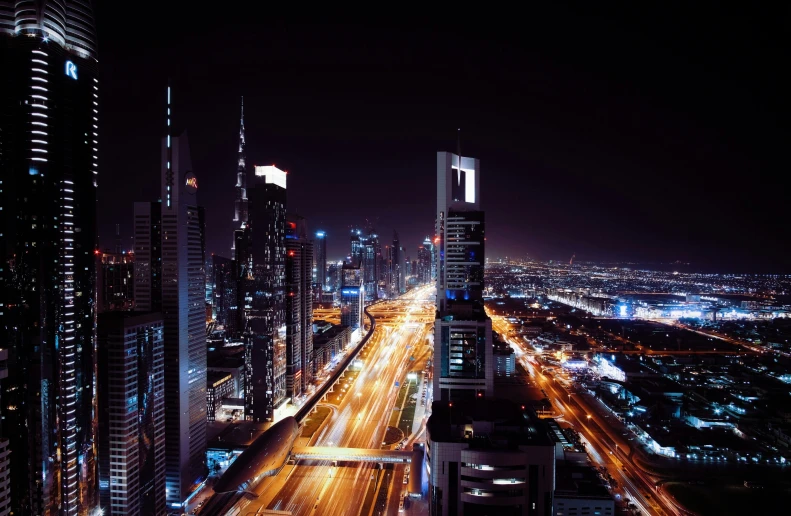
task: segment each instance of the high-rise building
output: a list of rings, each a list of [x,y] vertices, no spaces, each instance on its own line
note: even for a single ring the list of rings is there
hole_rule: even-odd
[[[327,277],[327,243],[326,232],[322,231],[317,231],[315,234],[315,249],[314,275],[313,282],[317,287],[318,292],[317,301],[321,302],[321,294],[327,290],[329,291]]]
[[[4,325],[0,325],[0,344],[8,350],[8,370],[0,416],[11,451],[11,499],[14,514],[71,515],[97,507],[95,418],[96,272],[96,189],[98,174],[98,58],[92,5],[88,0],[57,0],[22,1],[0,0],[0,247],[4,252],[0,265]]]
[[[234,209],[234,230],[241,227],[248,221],[249,211],[247,189],[247,174],[245,144],[244,119],[243,106],[243,98],[242,96],[239,140],[237,166],[236,192]]]
[[[363,284],[365,291],[365,297],[366,301],[374,301],[377,297],[377,288],[379,273],[379,267],[380,263],[377,259],[377,248],[379,248],[379,243],[378,236],[372,228],[367,228],[363,242],[361,266],[363,271]]]
[[[393,244],[390,250],[390,264],[391,288],[390,297],[396,297],[406,291],[406,273],[405,260],[403,250],[400,245],[398,233],[394,230]]]
[[[328,289],[333,291],[337,291],[341,288],[342,282],[342,276],[343,262],[333,262],[328,265],[327,273]]]
[[[484,310],[483,293],[484,267],[484,214],[480,209],[480,168],[478,160],[440,151],[437,157],[437,227],[439,258],[437,281],[437,320],[435,324],[435,370],[433,388],[434,399],[446,401],[457,399],[491,395],[493,388],[492,332],[491,323]]]
[[[8,439],[4,437],[2,425],[2,420],[0,420],[0,516],[8,516],[11,511],[11,491],[10,484],[11,452]],[[0,348],[0,404],[2,401],[3,381],[8,375],[7,363],[8,357],[8,349]]]
[[[364,324],[364,291],[362,271],[360,268],[352,264],[344,264],[342,270],[341,303],[341,325],[350,327],[352,331],[362,328]]]
[[[164,320],[166,473],[168,510],[180,509],[195,483],[205,476],[206,424],[206,362],[205,281],[202,218],[196,199],[198,181],[192,170],[187,133],[171,136],[171,91],[167,89],[167,133],[161,144],[161,198],[159,202],[135,203],[135,292],[136,308],[141,311],[161,311]]]
[[[235,335],[237,330],[236,321],[237,299],[237,283],[235,261],[218,255],[212,256],[213,266],[213,292],[214,298],[212,303],[216,324],[224,328],[228,336]]]
[[[237,237],[237,264],[239,264],[244,306],[246,350],[248,367],[248,378],[246,382],[245,417],[249,420],[260,422],[273,421],[276,409],[286,401],[286,337],[285,314],[285,241],[286,211],[286,173],[273,166],[255,166],[255,185],[248,191],[249,205],[248,222],[245,229],[236,233],[245,240],[243,247]]]
[[[134,306],[134,253],[119,252],[115,253],[103,252],[97,255],[97,308],[98,312],[113,310],[131,310]]]
[[[100,500],[105,515],[162,515],[166,513],[165,482],[164,325],[161,313],[121,312],[105,312],[98,317],[98,382],[99,474]]]
[[[305,392],[312,379],[312,353],[313,349],[312,338],[312,274],[313,242],[307,238],[307,226],[304,218],[294,214],[287,214],[285,243],[286,251],[286,295],[285,300],[286,334],[286,382],[287,396],[294,398]]]
[[[418,247],[417,259],[416,270],[417,268],[416,274],[418,278],[418,283],[423,284],[427,284],[431,282],[432,278],[432,270],[431,257],[433,244],[427,236],[422,245]]]

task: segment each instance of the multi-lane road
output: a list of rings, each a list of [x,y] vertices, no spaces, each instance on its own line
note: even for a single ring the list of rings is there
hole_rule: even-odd
[[[416,369],[415,355],[426,353],[429,343],[430,321],[433,321],[433,288],[427,287],[411,291],[406,299],[383,302],[369,307],[369,311],[377,320],[376,329],[361,353],[362,369],[325,424],[310,441],[309,445],[380,449],[398,393],[396,382],[404,382],[408,371]],[[367,491],[380,476],[374,465],[366,463],[333,465],[328,461],[299,462],[288,465],[275,477],[259,486],[258,498],[243,501],[239,508],[242,515],[262,514],[266,509],[288,511],[296,515],[361,515]],[[388,488],[387,514],[397,514],[402,484],[394,482]],[[369,516],[374,506],[368,503],[369,512],[361,516]],[[393,474],[391,481],[401,477]]]
[[[564,420],[580,433],[587,445],[588,451],[592,458],[597,464],[606,468],[608,472],[619,484],[616,493],[629,500],[644,514],[659,515],[679,515],[684,514],[674,504],[663,491],[656,489],[654,481],[632,463],[630,455],[636,441],[630,441],[623,428],[619,428],[613,418],[602,416],[600,407],[592,407],[585,395],[566,388],[563,381],[559,381],[552,375],[542,373],[536,363],[531,360],[530,353],[522,343],[508,337],[507,322],[501,317],[493,316],[493,328],[523,355],[522,364],[527,368],[537,387],[541,388],[551,400],[557,412],[561,413]]]

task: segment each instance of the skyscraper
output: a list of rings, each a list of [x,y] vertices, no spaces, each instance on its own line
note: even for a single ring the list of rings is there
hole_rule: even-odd
[[[321,301],[321,293],[328,289],[327,274],[327,247],[326,249],[327,242],[326,233],[323,231],[317,231],[315,234],[315,263],[314,268],[315,272],[313,282],[317,285],[318,295],[317,301]]]
[[[196,202],[198,180],[193,172],[186,131],[176,137],[171,135],[171,91],[168,87],[167,94],[168,113],[166,134],[161,147],[161,198],[159,202],[135,203],[135,290],[136,308],[141,311],[161,311],[164,319],[166,470],[167,500],[169,510],[179,508],[190,492],[192,486],[205,475],[206,425],[206,357],[204,252],[200,210]]]
[[[247,190],[247,173],[245,147],[244,118],[243,105],[243,98],[242,96],[239,140],[237,166],[237,171],[234,219],[234,228],[237,229],[247,222],[249,214]]]
[[[344,263],[342,270],[341,303],[341,325],[350,327],[352,331],[362,328],[364,323],[364,291],[362,269],[354,264],[348,264]]]
[[[394,231],[393,244],[391,250],[390,263],[391,261],[391,297],[396,297],[406,291],[406,274],[403,250],[400,245],[398,232]]]
[[[9,447],[10,441],[3,436],[2,420],[0,420],[0,516],[9,516],[11,509],[10,468],[10,459],[11,451]],[[2,395],[4,382],[1,381],[8,377],[7,363],[8,355],[8,350],[0,347],[0,402],[2,402]]]
[[[237,237],[237,262],[241,268],[240,274],[244,299],[246,352],[249,367],[245,405],[245,418],[258,422],[273,421],[276,409],[286,400],[286,337],[285,314],[285,269],[286,173],[273,166],[255,166],[255,184],[249,192],[249,214],[246,228],[240,236],[244,238],[246,251],[240,256],[240,239]]]
[[[158,313],[124,312],[105,312],[98,317],[98,331],[99,481],[101,506],[108,515],[164,515],[166,510],[165,491],[165,413],[164,390],[164,332],[162,316]]]
[[[4,254],[0,268],[0,289],[3,293],[3,319],[14,324],[2,324],[0,342],[8,351],[8,372],[2,406],[3,429],[12,449],[10,478],[12,507],[15,514],[74,514],[97,506],[95,439],[95,309],[96,189],[98,174],[98,63],[93,13],[90,1],[70,0],[25,2],[0,0],[0,183],[0,245]]]
[[[444,401],[490,395],[493,388],[492,338],[491,321],[485,314],[483,299],[484,257],[484,214],[480,209],[480,169],[478,160],[440,151],[437,157],[437,227],[439,258],[437,281],[437,320],[435,324],[435,364],[440,367],[435,370],[433,390],[434,399]]]
[[[305,392],[312,379],[312,291],[311,287],[312,275],[313,242],[307,239],[306,219],[294,214],[287,214],[285,246],[286,250],[286,291],[285,304],[286,326],[286,353],[287,357],[286,376],[287,397],[295,397]]]

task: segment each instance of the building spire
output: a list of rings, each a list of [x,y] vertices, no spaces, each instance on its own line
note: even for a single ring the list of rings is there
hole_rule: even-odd
[[[244,110],[243,96],[241,98],[241,111],[239,141],[238,153],[237,172],[235,204],[234,221],[236,229],[244,226],[248,220],[248,202],[246,185],[247,179],[246,157],[245,150]]]
[[[244,108],[243,95],[241,98],[241,112],[240,125],[239,148],[239,167],[241,168],[245,166],[245,157],[244,152],[245,148],[244,119]]]

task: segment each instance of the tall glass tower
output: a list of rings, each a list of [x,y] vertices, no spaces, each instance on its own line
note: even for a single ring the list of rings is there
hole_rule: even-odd
[[[164,326],[165,450],[167,500],[168,510],[179,510],[192,489],[206,475],[206,387],[205,274],[204,245],[201,210],[197,205],[198,180],[193,172],[186,131],[177,136],[171,136],[171,91],[167,89],[167,133],[161,143],[161,196],[159,202],[137,202],[134,207],[135,251],[135,290],[136,308],[142,311],[162,311]]]
[[[438,254],[437,281],[437,319],[435,323],[435,348],[437,356],[433,389],[434,399],[445,401],[491,395],[493,389],[492,336],[491,321],[485,314],[483,301],[485,225],[484,212],[480,210],[480,160],[440,151],[437,157],[437,210],[436,227]]]
[[[3,431],[11,445],[11,505],[15,514],[74,515],[97,506],[97,490],[95,378],[96,374],[95,302],[96,298],[96,189],[98,173],[98,59],[92,6],[88,0],[0,0],[0,239],[4,255],[0,267],[0,346],[8,349],[8,372],[2,404]]]

